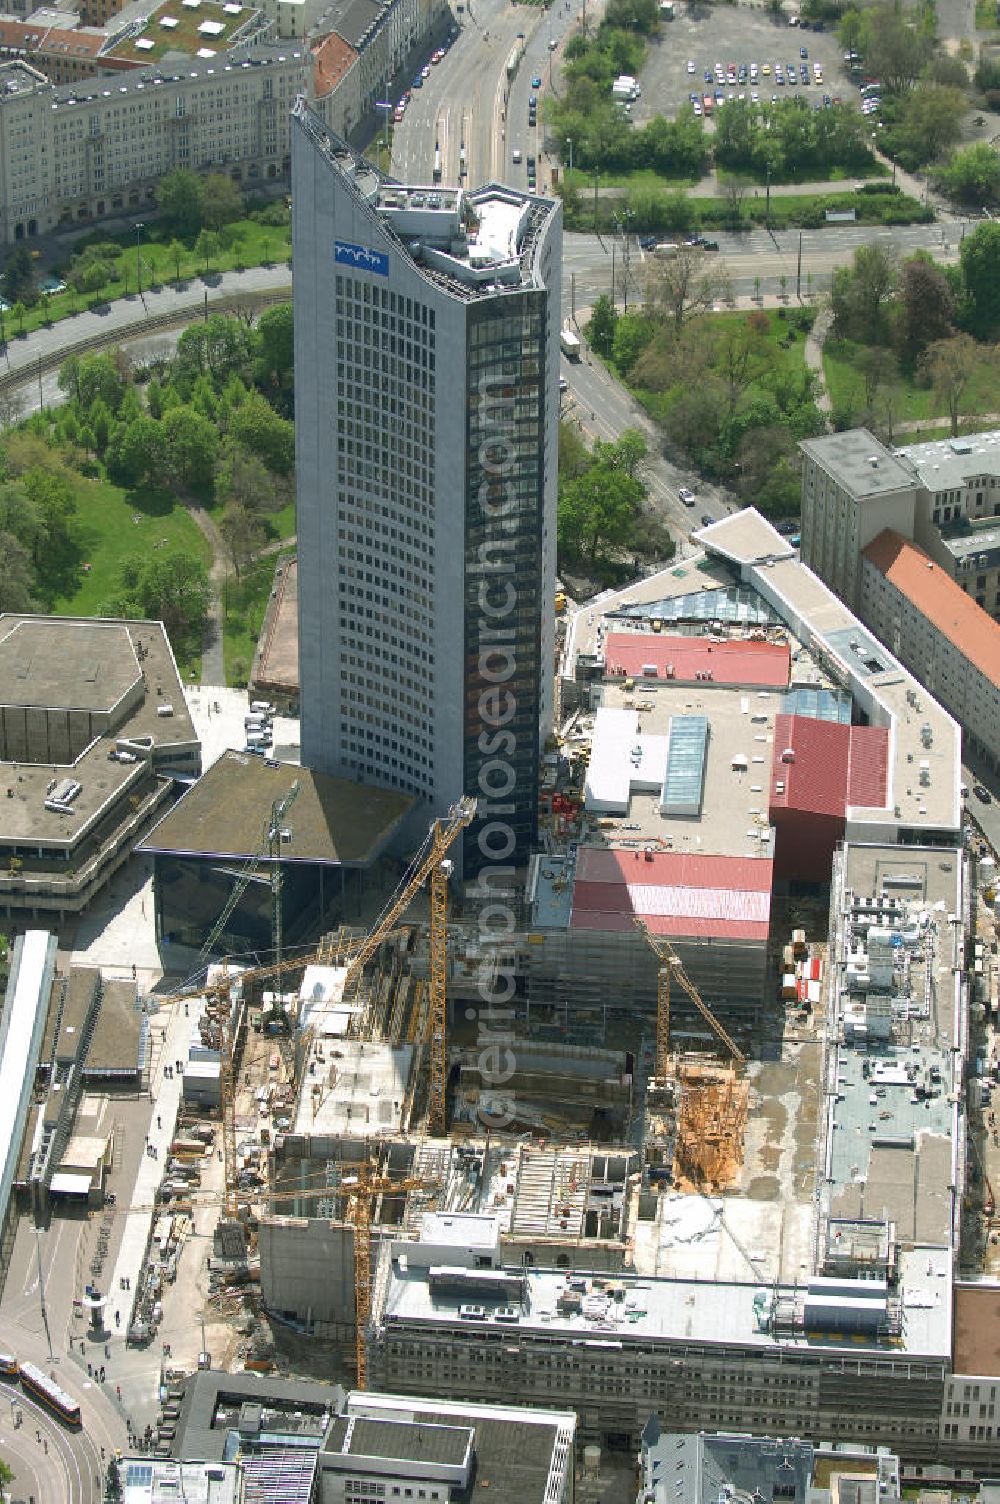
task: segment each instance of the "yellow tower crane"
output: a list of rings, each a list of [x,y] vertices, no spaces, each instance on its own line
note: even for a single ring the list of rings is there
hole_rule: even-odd
[[[476,801],[464,795],[445,816],[434,821],[421,847],[382,913],[354,955],[345,977],[344,994],[345,1000],[359,981],[364,966],[393,928],[427,878],[431,877],[430,964],[430,1051],[428,1123],[431,1134],[438,1135],[445,1132],[445,1100],[447,1073],[446,984],[447,958],[447,882],[452,864],[446,860],[447,852],[461,831],[472,822],[476,811]]]
[[[746,1057],[703,1000],[695,986],[689,979],[677,954],[669,939],[664,936],[654,936],[641,918],[635,917],[634,924],[643,934],[658,960],[655,1074],[659,1080],[668,1075],[670,1058],[670,993],[672,973],[703,1018],[740,1068],[746,1064]]]
[[[374,1166],[361,1166],[356,1176],[345,1177],[341,1182],[341,1189],[348,1197],[345,1218],[354,1228],[356,1342],[356,1387],[361,1390],[366,1389],[367,1371],[366,1338],[372,1303],[371,1230],[375,1202],[386,1197],[404,1195],[414,1190],[433,1189],[430,1183],[417,1178],[394,1180]]]

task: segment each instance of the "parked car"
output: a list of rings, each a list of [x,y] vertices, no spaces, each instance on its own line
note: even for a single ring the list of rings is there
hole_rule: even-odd
[[[638,236],[638,244],[640,249],[650,251],[654,249],[657,243],[657,237],[654,235],[646,235]]]
[[[992,803],[992,796],[988,790],[982,785],[978,783],[973,786],[973,792],[978,799],[984,804],[988,804]]]
[[[715,520],[711,515],[706,513],[701,515],[701,526],[706,527],[712,525]]]

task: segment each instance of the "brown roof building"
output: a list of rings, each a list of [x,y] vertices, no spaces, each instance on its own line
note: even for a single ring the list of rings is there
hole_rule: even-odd
[[[922,684],[962,725],[967,743],[979,758],[1000,767],[1000,626],[928,553],[890,529],[885,529],[863,550],[862,561],[860,615],[877,637],[912,671]],[[913,776],[919,780],[924,770],[917,767]]]

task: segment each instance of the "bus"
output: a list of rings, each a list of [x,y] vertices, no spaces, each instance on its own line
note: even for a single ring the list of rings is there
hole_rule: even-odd
[[[0,1352],[0,1376],[8,1378],[16,1378],[19,1370],[18,1366],[18,1362],[15,1356],[6,1352]]]
[[[436,145],[434,154],[433,167],[433,181],[436,185],[441,182],[442,174],[442,161],[440,148]]]
[[[36,1399],[67,1425],[71,1427],[79,1427],[81,1423],[81,1412],[79,1403],[74,1400],[39,1368],[30,1362],[25,1362],[18,1365],[22,1389]]]

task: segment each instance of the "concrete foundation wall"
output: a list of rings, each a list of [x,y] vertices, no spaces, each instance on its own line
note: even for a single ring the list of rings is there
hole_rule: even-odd
[[[262,1299],[266,1309],[312,1328],[315,1323],[332,1324],[346,1339],[353,1339],[355,1303],[353,1227],[316,1218],[266,1218],[261,1221],[259,1235]]]

